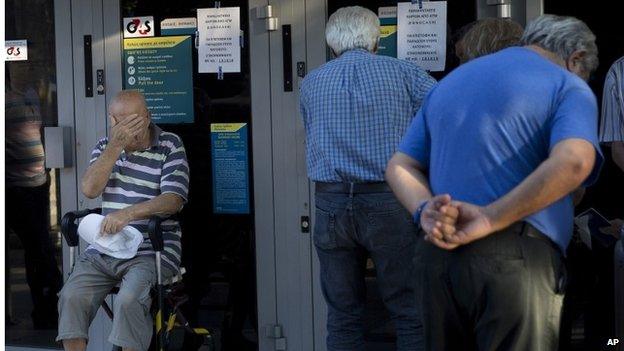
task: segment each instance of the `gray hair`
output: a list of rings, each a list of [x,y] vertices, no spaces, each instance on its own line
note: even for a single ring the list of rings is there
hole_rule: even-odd
[[[380,34],[380,23],[377,15],[373,12],[365,8],[358,6],[340,8],[330,16],[326,26],[326,37],[327,43],[336,55],[341,55],[343,52],[354,49],[365,49],[372,53],[375,50],[379,40]]]
[[[588,72],[592,72],[598,67],[598,51],[595,41],[596,37],[585,23],[578,19],[573,17],[550,15],[543,15],[531,21],[527,26],[521,39],[522,45],[535,45],[552,52],[565,61],[575,52],[580,51],[585,53],[582,59],[582,67]]]

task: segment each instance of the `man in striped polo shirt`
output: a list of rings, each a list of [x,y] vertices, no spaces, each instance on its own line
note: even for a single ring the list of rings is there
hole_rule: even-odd
[[[613,63],[608,72],[605,80],[603,92],[602,109],[599,136],[600,142],[610,147],[613,161],[621,172],[624,172],[624,57],[621,57]],[[606,231],[612,234],[619,234],[624,235],[624,228],[623,221],[624,217],[620,214],[619,218],[612,219],[612,225],[611,229]]]
[[[109,107],[111,126],[110,138],[100,140],[93,151],[90,165],[82,180],[82,191],[89,199],[102,195],[102,213],[105,217],[101,225],[101,232],[113,236],[128,224],[144,233],[145,239],[136,256],[131,259],[118,259],[100,253],[90,247],[80,258],[61,292],[59,302],[59,334],[56,341],[62,340],[65,350],[85,350],[89,326],[101,302],[115,285],[121,283],[120,290],[114,302],[114,319],[109,341],[125,350],[148,350],[152,333],[152,322],[149,310],[151,302],[149,291],[156,281],[155,259],[147,233],[147,223],[150,216],[173,214],[179,212],[188,197],[189,170],[182,141],[177,135],[163,131],[152,123],[143,95],[136,91],[121,91],[113,99]],[[177,221],[166,221],[162,223],[165,247],[162,258],[164,278],[175,274],[179,269],[181,254],[181,231]]]

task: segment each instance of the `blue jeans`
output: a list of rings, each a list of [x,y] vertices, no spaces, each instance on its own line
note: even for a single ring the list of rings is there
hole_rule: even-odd
[[[375,265],[379,290],[384,303],[390,314],[396,330],[398,350],[421,350],[423,345],[423,333],[415,295],[414,258],[417,235],[417,230],[412,221],[412,216],[401,206],[392,193],[354,194],[355,195],[316,192],[316,223],[313,236],[321,268],[320,278],[323,292],[328,307],[327,336],[327,349],[331,351],[359,351],[364,349],[363,317],[366,299],[365,272],[366,259],[370,255]]]

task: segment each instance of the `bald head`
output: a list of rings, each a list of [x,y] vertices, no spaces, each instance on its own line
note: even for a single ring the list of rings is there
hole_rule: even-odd
[[[146,102],[143,94],[136,90],[122,90],[114,96],[109,105],[109,115],[117,122],[122,121],[125,117],[136,114],[142,117],[149,118],[149,112],[147,108]]]

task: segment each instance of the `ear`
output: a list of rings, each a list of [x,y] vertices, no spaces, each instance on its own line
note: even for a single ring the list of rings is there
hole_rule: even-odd
[[[586,81],[589,77],[589,72],[586,71],[583,65],[583,59],[586,53],[583,51],[575,51],[567,58],[566,62],[566,66],[567,70],[577,75]]]

